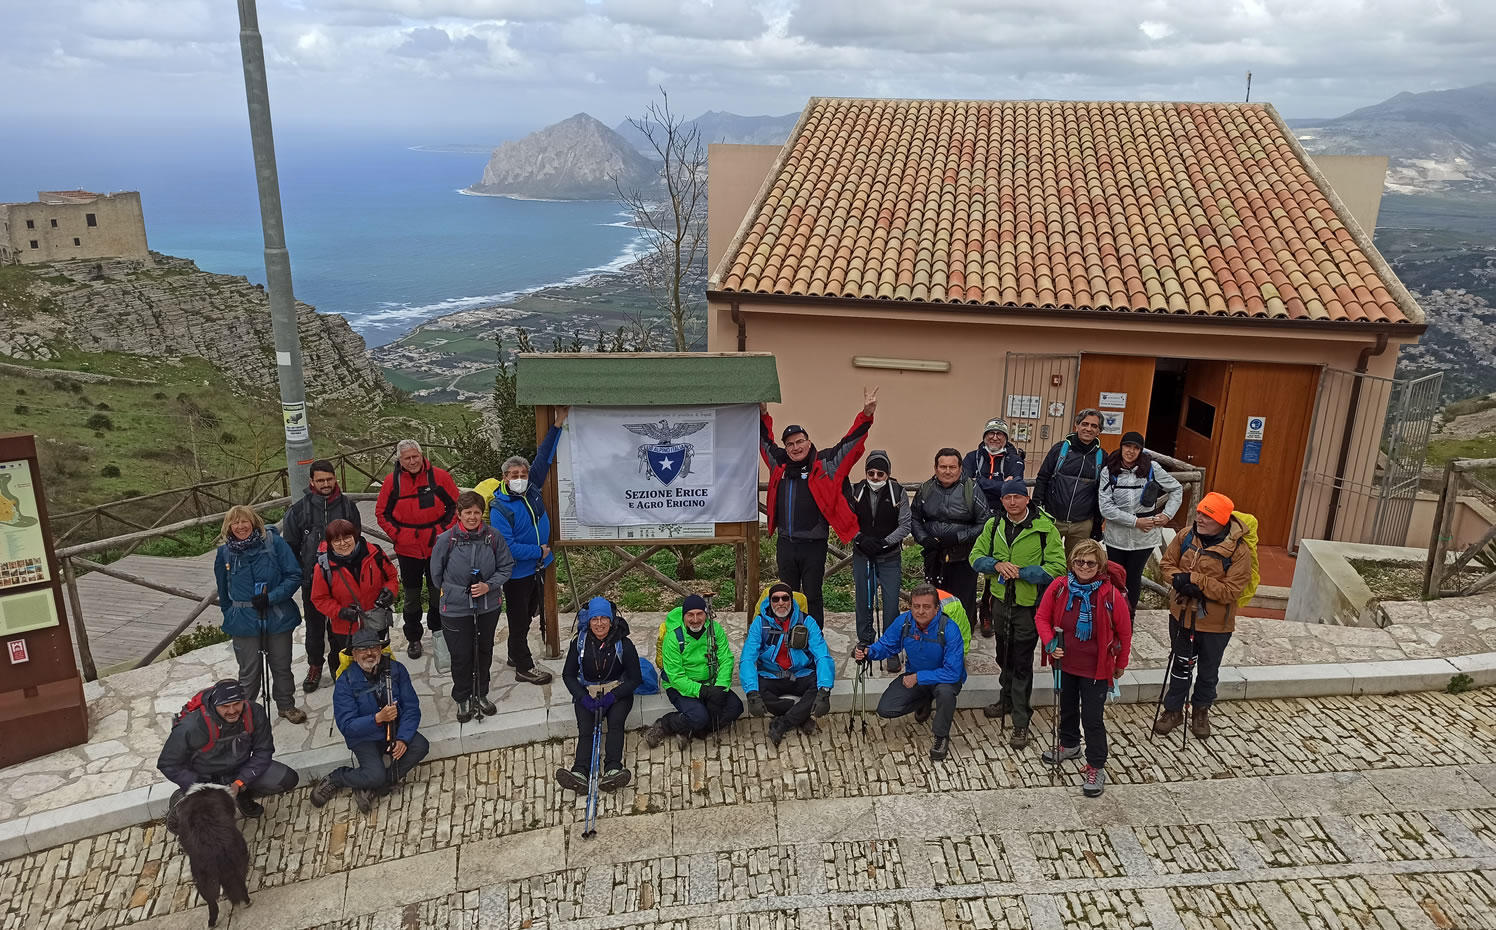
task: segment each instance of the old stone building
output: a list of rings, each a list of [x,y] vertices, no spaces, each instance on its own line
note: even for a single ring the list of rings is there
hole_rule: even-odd
[[[0,263],[39,263],[66,260],[120,257],[151,261],[148,247],[140,195],[134,191],[101,194],[80,190],[40,191],[35,202],[0,204]]]

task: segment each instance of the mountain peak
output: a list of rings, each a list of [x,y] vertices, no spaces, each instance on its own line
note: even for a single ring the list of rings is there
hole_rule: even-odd
[[[652,186],[657,174],[654,165],[617,133],[587,113],[580,112],[518,140],[507,142],[494,150],[480,180],[468,190],[475,193],[534,199],[578,200],[585,199],[614,199],[617,195],[615,180],[625,188]]]

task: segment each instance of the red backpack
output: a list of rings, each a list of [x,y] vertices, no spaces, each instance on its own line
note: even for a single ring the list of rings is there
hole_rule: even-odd
[[[208,742],[198,750],[203,753],[210,751],[216,743],[220,731],[215,715],[210,712],[204,698],[215,688],[209,687],[194,694],[173,718],[172,723],[173,729],[186,718],[195,713],[201,714],[208,731]],[[242,719],[244,723],[246,733],[253,733],[254,728],[252,708],[247,705]]]

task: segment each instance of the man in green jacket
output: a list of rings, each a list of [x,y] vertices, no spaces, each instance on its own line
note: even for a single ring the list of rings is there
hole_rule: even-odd
[[[1002,717],[1011,709],[1014,728],[1008,744],[1016,750],[1028,746],[1034,654],[1039,638],[1034,619],[1038,600],[1053,579],[1066,574],[1065,541],[1051,517],[1032,503],[1024,480],[1010,477],[1001,485],[1002,514],[987,521],[971,552],[970,561],[976,572],[992,576],[994,628],[997,636],[996,656],[1001,669],[999,701],[984,709],[987,717]]]
[[[667,618],[660,648],[664,693],[677,710],[660,718],[646,731],[645,740],[650,748],[658,747],[668,735],[675,735],[682,749],[686,748],[693,736],[704,737],[731,724],[743,713],[744,704],[731,689],[734,656],[726,632],[718,622],[708,618],[706,599],[694,594],[684,600],[679,618],[673,614]]]

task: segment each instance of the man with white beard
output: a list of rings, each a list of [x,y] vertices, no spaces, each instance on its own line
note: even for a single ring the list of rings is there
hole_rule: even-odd
[[[741,653],[739,675],[747,697],[747,710],[754,716],[775,715],[768,729],[769,739],[776,747],[790,730],[798,728],[808,735],[815,732],[813,716],[824,716],[830,710],[830,696],[835,676],[835,666],[816,620],[800,610],[789,585],[779,582],[772,586],[749,627]]]

